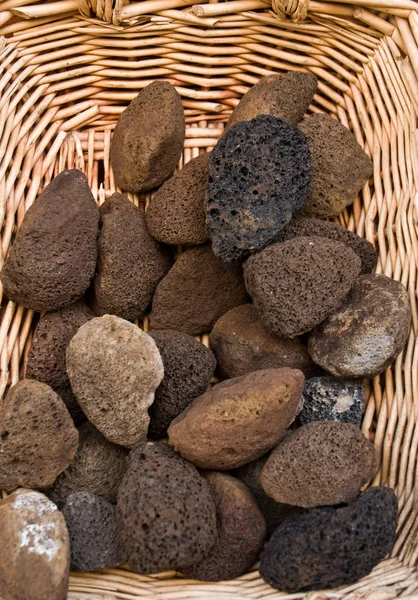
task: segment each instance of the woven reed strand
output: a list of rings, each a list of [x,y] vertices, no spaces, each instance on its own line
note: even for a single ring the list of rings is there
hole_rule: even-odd
[[[291,0],[275,9],[290,15],[290,20],[279,19],[266,1],[202,2],[196,6],[184,0],[166,1],[163,9],[157,0],[124,3],[95,0],[67,0],[55,5],[8,0],[0,3],[0,29],[5,37],[0,40],[0,182],[1,266],[28,207],[57,173],[66,168],[82,168],[99,204],[116,190],[109,161],[111,133],[120,113],[141,88],[157,78],[167,79],[177,88],[183,100],[187,124],[185,148],[179,167],[215,144],[230,113],[250,86],[264,75],[293,69],[310,71],[318,77],[320,87],[308,112],[328,112],[351,130],[374,163],[374,175],[353,205],[339,217],[340,224],[372,241],[379,253],[377,271],[400,281],[408,288],[413,310],[413,325],[407,346],[391,368],[368,384],[367,403],[362,430],[375,444],[382,463],[373,483],[394,486],[400,501],[399,535],[392,555],[363,580],[344,589],[309,594],[309,599],[384,600],[400,597],[418,600],[418,580],[415,566],[418,559],[418,361],[417,268],[418,258],[417,199],[418,163],[416,137],[418,106],[418,15],[411,0],[369,0],[361,4],[353,0],[341,4],[311,0],[306,20],[296,23],[304,9]],[[69,599],[104,600],[144,598],[179,599],[279,599],[302,598],[303,594],[288,596],[265,586],[256,570],[236,580],[217,584],[190,583],[171,573],[150,577],[135,575],[120,569],[98,574],[74,574],[71,579]],[[33,312],[6,300],[0,283],[2,306],[0,326],[0,396],[23,376],[35,320]],[[150,196],[128,195],[143,210]],[[147,318],[140,324],[147,330]]]

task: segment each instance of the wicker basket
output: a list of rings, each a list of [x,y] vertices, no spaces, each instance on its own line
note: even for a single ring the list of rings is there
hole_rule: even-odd
[[[418,15],[412,0],[343,0],[343,5],[332,1],[302,0],[210,0],[197,4],[192,0],[63,0],[50,3],[21,0],[0,1],[0,26],[5,37],[0,39],[0,180],[1,264],[28,207],[55,175],[65,168],[82,168],[99,203],[116,190],[109,162],[110,135],[120,113],[141,88],[157,78],[167,79],[176,86],[183,99],[188,127],[182,164],[215,144],[231,111],[251,85],[264,75],[287,70],[309,70],[319,78],[319,88],[309,112],[326,111],[350,128],[374,162],[373,185],[367,184],[353,206],[340,217],[341,224],[370,240],[379,251],[378,271],[403,282],[409,292],[413,313],[413,325],[407,346],[392,368],[369,384],[363,433],[373,439],[381,459],[381,467],[373,483],[395,487],[400,501],[399,535],[392,554],[361,582],[342,589],[308,594],[310,600],[330,598],[385,600],[398,597],[418,599],[417,561],[418,557],[418,346],[416,340],[418,321],[416,302],[418,250],[418,234],[415,203],[418,196],[418,165],[416,129],[418,110]],[[286,595],[275,591],[262,581],[256,569],[234,581],[212,584],[187,581],[171,572],[147,578],[122,569],[93,574],[72,574],[69,598],[73,600],[193,599],[239,600],[303,598],[304,594]],[[3,299],[0,328],[0,396],[23,375],[32,332],[34,312]],[[148,197],[128,195],[134,203],[145,209]]]

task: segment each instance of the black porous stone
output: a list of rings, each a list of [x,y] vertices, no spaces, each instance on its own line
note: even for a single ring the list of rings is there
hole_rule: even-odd
[[[274,588],[287,593],[292,593],[334,588],[354,583],[371,572],[374,566],[380,562],[393,547],[396,537],[397,513],[398,504],[395,493],[388,487],[375,487],[367,490],[353,503],[345,507],[335,509],[330,507],[314,509],[303,515],[286,520],[275,532],[266,546],[260,563],[260,573],[263,579]]]
[[[297,128],[280,119],[264,115],[251,120],[238,123],[222,137],[210,155],[209,180],[206,202],[207,221],[215,255],[226,261],[238,259],[269,244],[280,230],[285,227],[295,213],[300,210],[309,192],[312,174],[309,150],[305,138]]]
[[[365,402],[364,393],[364,387],[361,381],[351,380],[341,380],[331,376],[317,377],[306,380],[303,395],[303,408],[299,416],[300,421],[302,425],[317,421],[337,421],[351,423],[360,427]]]
[[[87,572],[116,566],[123,562],[122,555],[116,535],[115,510],[114,506],[102,498],[86,492],[79,492],[69,495],[61,511],[64,516],[70,536],[71,554],[71,568],[74,570]]]

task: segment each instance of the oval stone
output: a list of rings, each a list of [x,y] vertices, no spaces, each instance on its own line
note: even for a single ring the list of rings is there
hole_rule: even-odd
[[[289,425],[294,420],[303,389],[304,377],[300,370],[284,368],[256,371],[244,376],[224,381],[193,401],[189,407],[173,421],[168,430],[169,441],[182,456],[199,467],[205,469],[227,470],[238,467],[263,455],[278,442]]]
[[[337,377],[372,378],[378,375],[391,365],[403,348],[407,341],[411,323],[411,309],[407,291],[402,284],[383,275],[370,274],[361,276],[354,285],[350,293],[341,306],[313,331],[309,337],[308,350],[315,362]]]
[[[362,487],[376,474],[378,466],[377,452],[372,442],[366,438],[356,426],[346,423],[328,421],[311,423],[296,430],[282,441],[273,451],[262,470],[260,479],[265,492],[278,502],[309,508],[326,505],[334,505],[351,502],[356,499]]]
[[[0,501],[0,597],[6,600],[63,600],[67,598],[70,563],[70,541],[64,518],[55,505],[42,494],[31,490],[21,489]]]
[[[157,187],[171,176],[178,164],[183,148],[185,133],[185,125],[184,112],[180,97],[173,85],[166,81],[157,80],[142,89],[120,116],[112,137],[110,152],[110,160],[114,175],[116,185],[124,191],[133,192],[143,192]]]
[[[6,296],[11,300],[38,312],[56,310],[72,303],[81,297],[87,289],[94,274],[97,258],[97,242],[99,218],[99,212],[85,176],[80,170],[65,170],[55,177],[27,211],[2,270],[1,276]]]
[[[71,341],[67,350],[67,370],[72,388],[87,417],[108,440],[120,445],[130,447],[146,438],[149,422],[148,408],[153,403],[155,390],[162,381],[164,372],[160,354],[152,338],[135,325],[116,316],[106,315],[92,320],[81,327]]]
[[[262,322],[271,331],[277,335],[293,338],[309,331],[316,325],[320,323],[333,311],[339,307],[349,292],[360,272],[360,259],[354,251],[343,243],[321,237],[299,237],[282,243],[274,244],[248,259],[244,266],[244,276],[247,289],[250,294]]]

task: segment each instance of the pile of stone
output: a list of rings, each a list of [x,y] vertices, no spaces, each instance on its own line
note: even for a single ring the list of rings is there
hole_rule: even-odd
[[[401,352],[409,335],[411,312],[407,293],[401,283],[372,272],[378,259],[371,243],[323,218],[335,216],[351,204],[372,173],[372,162],[347,128],[325,114],[304,117],[316,91],[316,78],[300,72],[265,77],[241,99],[214,151],[200,155],[175,174],[185,139],[184,114],[178,94],[169,83],[155,82],[145,88],[121,115],[112,138],[111,161],[117,185],[125,193],[157,189],[145,214],[119,192],[97,207],[84,175],[77,169],[61,172],[28,209],[0,275],[7,298],[42,313],[35,331],[24,378],[10,389],[0,411],[0,489],[9,493],[0,503],[0,596],[12,600],[65,599],[70,569],[90,571],[126,563],[137,573],[147,574],[174,569],[188,577],[210,582],[234,578],[248,571],[261,555],[260,575],[273,587],[289,593],[340,586],[363,578],[391,549],[395,540],[398,501],[390,487],[366,487],[378,473],[379,459],[374,445],[360,430],[365,405],[364,380],[381,374]],[[149,333],[134,324],[150,310]],[[192,336],[209,333],[209,348]],[[184,248],[175,261],[176,245]]]

